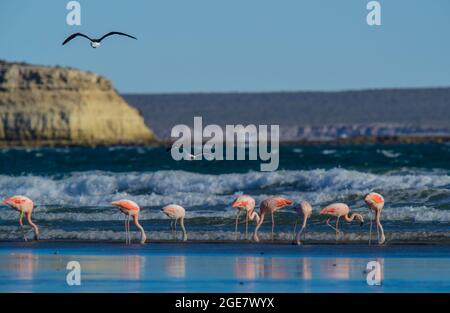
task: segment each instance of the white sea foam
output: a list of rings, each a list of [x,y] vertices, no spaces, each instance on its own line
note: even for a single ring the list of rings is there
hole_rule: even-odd
[[[87,220],[94,217],[99,220],[107,220],[111,213],[100,211],[84,216],[93,211],[84,209],[104,209],[110,207],[111,201],[123,198],[130,198],[141,205],[143,218],[158,218],[159,212],[154,208],[154,212],[146,207],[160,207],[169,203],[179,203],[188,209],[187,217],[231,217],[236,211],[229,207],[236,195],[244,192],[255,196],[258,203],[268,196],[279,194],[291,198],[296,202],[306,200],[312,203],[315,211],[319,210],[321,205],[332,202],[359,199],[366,193],[373,190],[381,190],[385,196],[387,201],[383,216],[386,220],[398,220],[409,219],[417,221],[450,221],[449,211],[436,208],[428,202],[431,197],[443,197],[445,201],[449,196],[450,176],[444,172],[405,171],[376,174],[336,168],[327,170],[323,169],[299,171],[281,171],[269,173],[254,172],[213,175],[176,171],[114,173],[95,171],[73,173],[62,178],[39,176],[10,176],[0,175],[0,191],[3,198],[17,194],[27,195],[34,200],[37,206],[35,213],[36,218],[55,219]],[[0,219],[15,220],[17,213],[0,206]],[[368,211],[361,199],[351,209],[362,212]],[[74,213],[73,208],[82,208]]]
[[[383,219],[393,221],[400,221],[411,220],[417,222],[450,222],[450,210],[439,210],[431,207],[423,206],[415,206],[417,207],[409,206],[404,207],[392,208],[387,208],[382,212]]]

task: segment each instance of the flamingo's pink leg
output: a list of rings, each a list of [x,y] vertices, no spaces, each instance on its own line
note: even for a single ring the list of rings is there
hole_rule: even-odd
[[[339,221],[340,217],[337,217],[336,224],[336,241],[338,240],[338,236],[340,233],[339,229],[338,228]]]
[[[177,224],[177,219],[175,219],[174,226],[174,240],[178,239],[176,238],[177,234],[176,232],[177,232],[176,228]]]
[[[128,240],[128,244],[131,244],[131,234],[130,221],[130,217],[128,214],[127,219],[127,230]]]
[[[331,217],[327,220],[326,224],[330,227],[336,231],[336,241],[337,239],[337,235],[338,229],[331,225],[329,222],[331,218]]]
[[[172,236],[175,240],[176,236],[175,229],[175,220],[172,219],[171,222],[170,226],[171,228]]]
[[[24,214],[22,210],[19,214],[19,224],[22,228],[23,226],[23,214]]]
[[[28,240],[26,236],[26,232],[27,233],[23,225],[21,226],[20,227],[21,231],[25,242],[29,241]]]
[[[128,216],[128,239],[130,246],[131,244],[131,228],[130,224],[131,220],[130,216]]]
[[[380,222],[378,222],[378,224],[381,234],[379,243],[380,245],[384,244],[386,239],[385,240],[384,230]]]
[[[331,217],[327,219],[326,224],[334,230],[336,230],[336,228],[330,224]]]
[[[236,215],[235,228],[235,240],[238,240],[238,226],[240,211],[239,209]]]
[[[125,234],[126,240],[126,244],[128,244],[128,237],[127,233],[128,235],[127,226],[127,217],[124,218]]]
[[[22,234],[23,237],[25,242],[27,242],[26,234],[23,223],[23,214],[24,214],[22,210],[19,215],[19,223]]]
[[[370,214],[370,221],[369,236],[369,245],[371,245],[372,232],[373,220],[373,216],[371,211]]]
[[[271,232],[272,242],[274,239],[274,225],[275,227],[274,222],[274,215],[272,211],[271,215],[272,223],[272,234]]]
[[[377,222],[377,241],[380,242],[379,231],[379,226]]]
[[[297,232],[296,231],[299,219],[298,215],[296,221],[294,225],[293,236],[293,244],[295,241]]]
[[[245,220],[246,225],[245,236],[245,240],[249,239],[248,238],[248,219],[249,217],[248,212],[247,210],[246,217],[246,222]]]

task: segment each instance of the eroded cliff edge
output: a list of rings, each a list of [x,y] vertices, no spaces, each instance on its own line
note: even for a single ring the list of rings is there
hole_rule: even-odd
[[[38,146],[81,145],[143,144],[151,143],[156,140],[154,134],[144,123],[143,118],[136,109],[130,106],[117,94],[110,81],[96,74],[69,68],[37,66],[23,63],[11,63],[0,60],[0,146]]]

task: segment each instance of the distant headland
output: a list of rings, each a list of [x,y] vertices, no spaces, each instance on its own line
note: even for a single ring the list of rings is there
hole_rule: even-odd
[[[156,138],[152,131],[144,123],[143,117],[139,114],[138,110],[130,106],[117,94],[110,81],[94,73],[84,72],[70,68],[39,66],[22,63],[16,63],[0,61],[0,146],[44,146],[83,145],[88,146],[122,144],[146,144],[154,142]]]
[[[165,94],[123,94],[126,101],[141,111],[147,124],[151,126],[159,138],[169,140],[172,125],[181,124],[191,125],[194,116],[200,114],[206,124],[228,125],[243,124],[276,124],[280,125],[280,141],[285,142],[314,144],[327,142],[360,144],[367,143],[415,143],[434,142],[438,143],[450,141],[450,88],[408,88],[406,89],[387,89],[326,92],[249,92]]]

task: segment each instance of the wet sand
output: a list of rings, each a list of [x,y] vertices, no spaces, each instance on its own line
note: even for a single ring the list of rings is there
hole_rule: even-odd
[[[7,292],[450,292],[450,245],[397,245],[377,246],[357,245],[312,245],[294,246],[286,244],[206,243],[152,243],[144,246],[138,245],[126,246],[122,243],[50,242],[2,242],[0,246],[0,292]],[[366,281],[367,273],[366,267],[369,261],[378,261],[381,266],[382,286],[369,286]],[[81,286],[68,286],[66,279],[66,266],[69,261],[78,261],[81,266]]]

